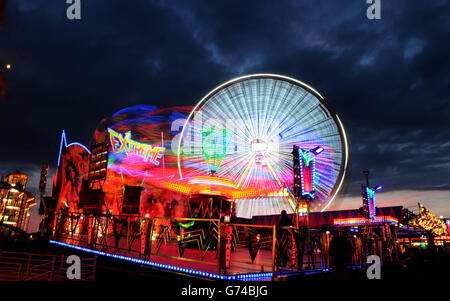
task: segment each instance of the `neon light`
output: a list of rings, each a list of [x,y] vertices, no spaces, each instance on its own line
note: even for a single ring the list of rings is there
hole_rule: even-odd
[[[367,202],[369,214],[369,216],[371,219],[375,218],[376,214],[375,199],[375,190],[372,189],[368,187],[366,187],[366,193],[364,197],[365,198],[364,202]]]
[[[319,146],[318,146],[310,151],[312,152],[312,153],[316,155],[320,154],[323,150],[324,152],[324,148]]]
[[[231,246],[233,228],[231,225],[227,225],[226,228],[225,243],[225,269],[229,269],[231,264]]]
[[[125,153],[127,156],[132,155],[136,155],[143,158],[145,162],[149,161],[155,165],[160,165],[159,159],[162,158],[165,148],[160,146],[153,146],[135,141],[131,139],[131,131],[126,132],[124,136],[109,128],[108,127],[108,131],[110,135],[110,139],[113,152],[118,153]]]
[[[279,185],[282,187],[280,188],[284,188],[284,187],[279,179],[270,163],[268,161],[266,157],[267,156],[264,156],[264,160],[267,165],[268,166],[270,171]]]
[[[72,146],[76,145],[80,146],[88,152],[88,154],[91,154],[90,150],[87,147],[80,143],[75,142],[68,144],[67,143],[66,134],[64,130],[62,132],[60,147],[58,158],[58,162],[57,166],[59,167],[60,165],[61,156],[63,147],[63,144],[65,149],[66,149]]]
[[[5,224],[16,225],[17,223],[18,222],[4,221],[2,222]]]
[[[310,162],[314,159],[313,158],[309,152],[306,152],[299,148],[299,154],[302,159],[303,159],[305,167],[309,167]]]
[[[250,274],[228,275],[222,275],[211,273],[170,265],[163,264],[131,257],[104,252],[81,247],[57,241],[51,240],[49,242],[53,244],[59,245],[71,248],[85,252],[113,258],[135,263],[150,266],[156,268],[188,274],[195,275],[218,280],[256,280],[267,279],[272,277],[272,273],[254,273]]]
[[[336,113],[336,120],[338,121],[338,125],[342,132],[342,136],[344,141],[344,147],[343,151],[345,151],[345,158],[343,167],[342,171],[342,177],[340,178],[340,182],[337,187],[336,191],[332,197],[326,205],[322,208],[321,212],[324,212],[332,203],[336,197],[339,193],[346,178],[346,172],[348,167],[349,151],[348,145],[347,136],[345,129],[338,115]]]
[[[58,159],[58,163],[57,166],[61,165],[60,164],[60,160],[62,151],[63,143],[63,141],[65,146],[67,145],[66,142],[65,132],[63,129],[62,134],[60,145],[60,147]]]
[[[310,152],[306,152],[299,148],[298,151],[299,152],[301,187],[301,193],[302,197],[308,197],[313,199],[315,196],[315,182],[316,178],[315,173],[316,175],[315,163],[316,159]]]
[[[390,216],[377,216],[372,219],[367,219],[363,217],[352,218],[334,219],[334,225],[339,226],[353,226],[357,225],[376,224],[388,223],[393,224],[398,224],[398,219],[395,218]]]
[[[202,150],[207,162],[208,171],[212,171],[217,172],[226,154],[228,145],[230,138],[232,132],[224,128],[218,128],[215,126],[202,129]]]
[[[292,208],[295,210],[295,204],[292,199],[292,198],[289,197],[288,200],[291,207]]]
[[[298,212],[298,216],[303,217],[301,216],[306,216],[308,213],[308,204],[305,202],[303,202],[299,204]]]
[[[239,182],[238,183],[237,188],[239,188],[243,180],[246,177],[249,170],[255,159],[255,155],[254,157],[253,155],[242,175],[240,178]]]
[[[188,183],[189,184],[207,185],[222,186],[236,189],[237,187],[232,183],[230,183],[230,180],[217,178],[212,178],[210,179],[204,178],[202,179],[197,179],[189,180]]]
[[[6,206],[6,210],[7,209],[19,210],[21,208],[17,206]]]
[[[379,185],[373,188],[375,191],[379,191],[382,190],[383,186],[381,185]]]

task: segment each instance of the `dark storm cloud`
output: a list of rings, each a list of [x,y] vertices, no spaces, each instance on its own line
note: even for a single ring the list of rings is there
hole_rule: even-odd
[[[161,106],[192,105],[211,89],[226,80],[243,74],[261,72],[279,73],[297,78],[309,84],[326,96],[336,109],[349,133],[353,149],[351,192],[358,192],[363,168],[372,170],[372,183],[383,183],[387,189],[449,189],[450,114],[449,85],[450,22],[446,13],[450,10],[450,3],[443,1],[382,1],[382,20],[367,20],[365,1],[232,1],[82,1],[82,21],[67,21],[65,0],[42,1],[9,1],[5,26],[0,33],[0,60],[11,62],[15,68],[8,76],[10,95],[6,102],[1,104],[1,126],[8,145],[0,149],[1,162],[39,165],[44,159],[55,163],[61,130],[66,129],[70,141],[79,140],[87,144],[98,121],[124,107],[141,103]]]
[[[239,5],[221,4],[217,6],[199,5],[194,8],[176,5],[170,7],[178,16],[183,16],[186,23],[194,30],[196,39],[213,51],[213,59],[234,74],[261,72],[271,72],[285,74],[298,78],[312,85],[328,97],[341,116],[350,134],[353,147],[353,180],[350,186],[350,192],[359,192],[359,183],[364,181],[360,170],[371,169],[373,182],[380,181],[389,189],[450,189],[449,143],[450,139],[450,104],[449,100],[450,66],[446,55],[450,53],[449,32],[449,21],[444,11],[449,11],[450,5],[442,1],[426,2],[392,2],[382,1],[382,21],[371,21],[366,18],[364,1],[338,2],[285,2],[281,5],[275,2],[247,1]]]

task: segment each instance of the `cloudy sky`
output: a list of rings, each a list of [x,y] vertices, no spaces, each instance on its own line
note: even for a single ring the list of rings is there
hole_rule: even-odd
[[[0,31],[0,64],[10,63],[14,67],[7,75],[8,97],[0,103],[2,137],[0,145],[0,175],[18,169],[32,175],[28,190],[36,193],[41,162],[47,161],[56,166],[61,131],[65,128],[69,140],[87,144],[98,121],[125,107],[137,104],[147,104],[160,106],[193,105],[210,90],[223,82],[238,76],[253,73],[279,73],[304,81],[326,96],[339,114],[350,136],[352,145],[352,174],[347,192],[343,200],[334,204],[330,209],[361,207],[360,185],[363,181],[362,169],[370,169],[372,184],[383,184],[385,189],[377,195],[378,205],[404,205],[413,209],[420,200],[438,215],[450,216],[450,17],[450,1],[431,1],[381,0],[381,20],[369,20],[366,16],[367,5],[365,0],[321,1],[151,1],[81,0],[81,20],[73,21],[66,19],[66,0],[16,0],[8,2],[4,26]]]

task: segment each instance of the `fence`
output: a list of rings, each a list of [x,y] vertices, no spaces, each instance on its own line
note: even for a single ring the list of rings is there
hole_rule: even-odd
[[[155,217],[150,219],[132,215],[109,215],[103,214],[94,216],[70,215],[60,216],[56,225],[54,239],[72,245],[153,261],[158,263],[223,275],[233,275],[259,273],[271,273],[273,277],[279,273],[329,268],[327,245],[326,241],[317,234],[309,234],[304,230],[289,227],[283,228],[272,226],[224,223],[217,219]]]
[[[0,250],[0,281],[64,281],[68,280],[66,273],[67,269],[66,262],[67,258],[64,254],[58,255],[40,254],[17,252],[11,252]],[[82,258],[80,263],[81,277],[81,281],[91,281],[95,280],[95,276],[97,259],[95,256],[94,258]]]

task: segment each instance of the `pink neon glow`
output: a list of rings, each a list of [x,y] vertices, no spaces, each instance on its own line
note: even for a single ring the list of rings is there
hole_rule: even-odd
[[[228,179],[224,179],[214,178],[213,177],[209,179],[205,178],[189,180],[188,183],[188,184],[192,185],[194,184],[203,185],[207,185],[222,186],[236,189],[237,188],[236,185],[229,180]]]
[[[375,218],[371,219],[366,219],[362,217],[352,218],[334,219],[334,225],[345,226],[370,224],[385,223],[385,222],[398,224],[398,219],[395,218],[390,216],[376,216]]]

